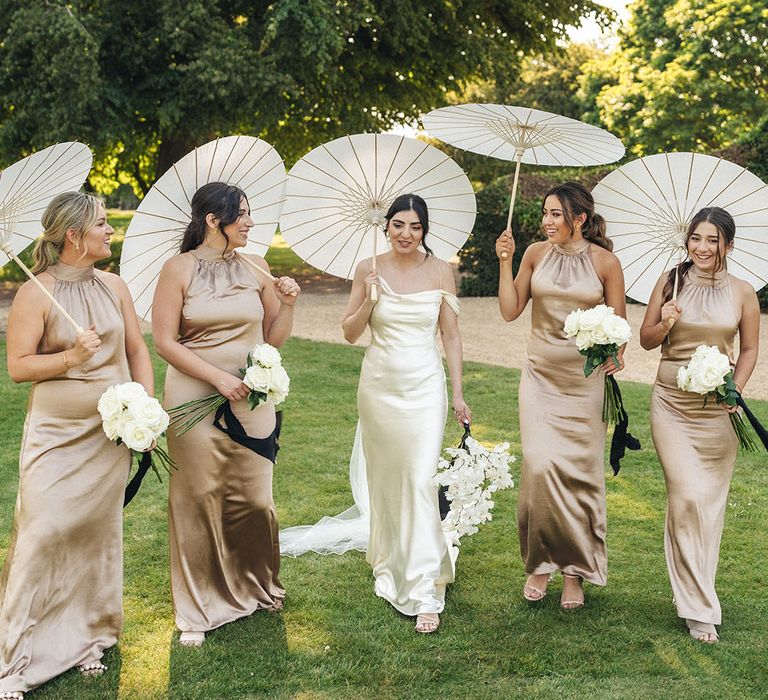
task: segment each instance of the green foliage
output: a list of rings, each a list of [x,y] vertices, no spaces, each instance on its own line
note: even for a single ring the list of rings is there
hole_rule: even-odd
[[[549,0],[546,13],[524,0],[457,0],[423,3],[412,0],[277,0],[269,4],[239,0],[70,0],[32,0],[26,4],[0,0],[0,106],[0,161],[10,162],[20,154],[62,138],[82,138],[96,147],[97,165],[92,185],[106,192],[125,181],[144,192],[169,165],[193,147],[221,134],[248,133],[268,138],[290,163],[321,142],[353,131],[381,131],[445,103],[447,91],[460,92],[469,80],[492,80],[500,84],[515,78],[522,56],[550,49],[565,36],[565,27],[593,12],[603,19],[608,14],[592,0]]]
[[[705,151],[723,147],[735,142],[758,121],[768,107],[768,77],[764,69],[768,61],[768,8],[764,2],[745,3],[740,0],[638,0],[631,6],[632,16],[621,38],[621,47],[595,72],[608,71],[612,76],[610,83],[599,90],[596,100],[602,122],[624,140],[630,152],[640,155],[668,150],[690,150]]]
[[[35,700],[127,698],[141,700],[294,698],[346,700],[471,698],[476,700],[577,698],[764,698],[768,693],[768,602],[765,597],[765,552],[768,547],[765,455],[739,455],[728,501],[717,586],[723,608],[722,643],[710,646],[692,641],[673,609],[663,550],[665,495],[663,475],[651,443],[648,418],[649,386],[621,382],[632,430],[645,449],[626,454],[619,476],[606,478],[610,583],[604,588],[586,585],[586,608],[574,613],[559,610],[560,577],[553,579],[547,597],[534,607],[521,599],[525,576],[519,554],[515,510],[519,491],[518,370],[466,363],[464,391],[476,415],[472,433],[486,445],[509,440],[518,459],[512,466],[515,488],[496,494],[492,521],[462,542],[455,583],[449,586],[440,631],[435,635],[417,635],[412,619],[400,615],[374,594],[371,571],[362,552],[335,556],[308,555],[282,559],[280,577],[289,594],[282,614],[261,612],[210,633],[201,649],[185,649],[176,642],[168,569],[166,489],[150,476],[125,512],[125,628],[118,647],[108,650],[104,662],[110,667],[103,677],[88,679],[71,670],[32,693]],[[282,527],[310,523],[350,506],[348,462],[356,425],[355,395],[362,349],[293,339],[282,353],[292,381],[274,479],[275,499]],[[0,548],[7,547],[16,497],[18,458],[28,387],[14,385],[4,376],[0,388]],[[451,418],[444,444],[456,444],[462,432]],[[768,419],[768,402],[749,402],[764,424]],[[155,357],[158,387],[162,387],[162,363]]]

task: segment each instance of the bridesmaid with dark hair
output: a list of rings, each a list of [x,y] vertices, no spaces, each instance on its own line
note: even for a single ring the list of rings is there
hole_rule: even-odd
[[[94,263],[110,256],[111,229],[101,199],[89,194],[71,192],[54,197],[42,217],[44,233],[35,246],[33,272],[64,309],[86,329],[80,334],[31,280],[17,291],[9,314],[7,340],[9,374],[15,382],[32,382],[19,460],[19,490],[11,541],[0,581],[0,698],[22,698],[25,692],[76,666],[84,675],[99,675],[107,669],[101,660],[105,649],[116,644],[122,628],[122,506],[131,460],[130,451],[106,438],[96,403],[109,386],[134,380],[153,393],[153,369],[128,289],[120,277],[94,268]]]
[[[277,610],[282,608],[285,592],[278,578],[280,564],[277,520],[272,494],[275,424],[275,408],[270,400],[249,411],[246,386],[238,373],[252,347],[265,342],[280,348],[290,335],[299,287],[293,279],[284,276],[267,285],[237,249],[246,245],[253,224],[246,195],[237,187],[215,181],[202,186],[193,196],[191,221],[183,237],[180,253],[164,263],[153,301],[153,332],[158,352],[168,363],[164,399],[169,407],[218,392],[229,400],[233,412],[248,435],[273,445],[272,454],[258,454],[228,437],[207,418],[179,437],[169,429],[168,450],[178,467],[170,479],[169,528],[172,592],[181,645],[201,646],[207,632],[260,609]],[[268,265],[261,256],[250,255],[251,260],[268,271]]]
[[[604,449],[606,426],[602,419],[604,379],[600,371],[584,378],[584,358],[579,354],[574,339],[564,337],[565,316],[577,308],[587,309],[604,302],[622,317],[626,316],[623,272],[605,233],[605,222],[595,211],[592,196],[581,184],[570,182],[552,188],[543,198],[542,225],[547,241],[531,243],[524,253],[517,276],[513,276],[512,259],[516,244],[509,229],[496,240],[496,252],[500,262],[499,307],[505,321],[518,319],[532,298],[532,325],[526,365],[522,373],[519,392],[519,412],[523,460],[518,505],[518,523],[521,554],[528,577],[523,590],[525,599],[534,602],[544,599],[551,574],[559,570],[563,576],[561,607],[573,610],[584,606],[583,579],[601,587],[607,583],[606,514],[604,471]],[[619,367],[609,360],[602,367],[603,373],[614,374],[624,368],[623,347],[619,352]]]
[[[715,625],[721,624],[721,607],[714,587],[729,487],[739,442],[727,414],[737,409],[710,400],[704,405],[700,395],[677,388],[677,369],[687,365],[698,345],[716,346],[734,362],[734,340],[738,333],[740,349],[734,368],[734,379],[741,392],[752,374],[758,355],[760,311],[756,294],[751,285],[726,272],[726,255],[734,246],[735,224],[730,214],[719,206],[701,209],[691,221],[684,241],[688,259],[660,278],[650,298],[639,339],[647,351],[661,346],[661,359],[651,398],[651,432],[665,476],[668,498],[665,526],[665,554],[678,617],[685,619],[690,635],[699,642],[714,643],[720,640]],[[674,301],[673,286],[678,292]]]

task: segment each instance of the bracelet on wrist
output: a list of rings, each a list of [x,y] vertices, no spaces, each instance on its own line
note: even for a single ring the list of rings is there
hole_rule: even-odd
[[[67,352],[65,349],[63,352],[63,358],[65,366],[69,369],[73,367],[68,360],[67,356]]]

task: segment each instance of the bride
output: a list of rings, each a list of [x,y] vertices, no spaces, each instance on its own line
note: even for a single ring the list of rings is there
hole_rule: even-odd
[[[281,534],[284,554],[297,555],[307,551],[338,554],[349,549],[365,550],[375,578],[375,592],[403,614],[417,617],[416,630],[425,633],[435,632],[444,606],[445,586],[453,580],[457,552],[442,531],[434,475],[441,447],[447,410],[445,373],[435,336],[439,327],[451,380],[453,413],[460,425],[472,419],[462,391],[462,350],[457,319],[459,309],[450,265],[434,257],[426,241],[429,228],[427,204],[416,194],[399,195],[385,215],[390,250],[375,259],[363,260],[357,267],[342,328],[347,342],[354,343],[370,325],[372,338],[362,365],[358,391],[359,423],[350,465],[350,476],[356,505],[336,518],[325,518],[313,527],[290,528]],[[378,290],[378,302],[371,299],[373,287]]]

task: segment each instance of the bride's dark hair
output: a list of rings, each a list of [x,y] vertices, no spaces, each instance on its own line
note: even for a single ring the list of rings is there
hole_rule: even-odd
[[[429,226],[428,207],[423,198],[415,194],[402,194],[395,199],[390,206],[385,215],[386,222],[385,231],[387,230],[391,219],[399,212],[412,210],[416,213],[422,228],[422,239],[420,244],[428,256],[434,254],[426,242]]]

